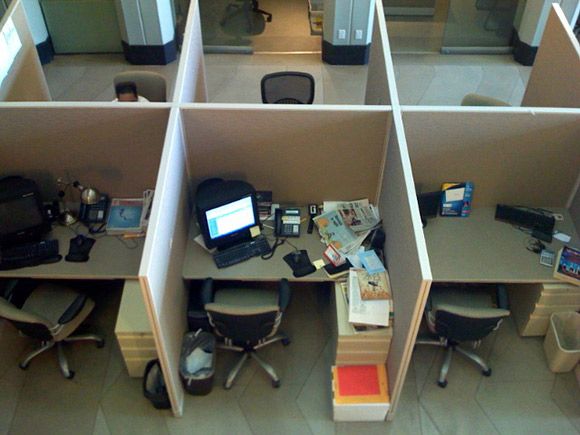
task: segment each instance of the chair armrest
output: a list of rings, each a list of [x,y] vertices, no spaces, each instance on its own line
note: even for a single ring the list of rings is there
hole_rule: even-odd
[[[288,280],[284,278],[279,281],[279,298],[278,302],[281,312],[285,311],[290,302],[291,296],[291,291]]]
[[[59,324],[63,325],[73,320],[79,313],[83,308],[87,300],[87,295],[79,294],[76,298],[61,316],[58,321]]]
[[[215,294],[213,284],[213,279],[211,278],[206,278],[202,284],[201,291],[201,302],[203,306],[214,301]]]

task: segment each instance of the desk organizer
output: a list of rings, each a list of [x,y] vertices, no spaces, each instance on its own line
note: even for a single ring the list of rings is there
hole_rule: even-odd
[[[510,302],[510,309],[512,313],[519,332],[521,336],[542,336],[546,335],[549,325],[551,314],[556,312],[569,311],[576,311],[580,310],[580,287],[566,283],[540,283],[536,284],[515,284],[507,286]]]
[[[339,284],[335,284],[335,295],[337,326],[336,354],[335,363],[337,365],[384,364],[387,359],[393,332],[393,328],[391,327],[361,332],[355,330],[353,326],[348,322],[348,309],[342,296]]]
[[[138,281],[134,280],[126,280],[115,328],[115,333],[130,377],[143,377],[144,371],[146,366],[149,361],[158,358],[152,331],[150,326]]]

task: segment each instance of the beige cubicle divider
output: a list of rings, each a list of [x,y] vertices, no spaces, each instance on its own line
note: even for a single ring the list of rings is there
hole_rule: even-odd
[[[259,106],[245,105],[234,108],[230,105],[211,105],[211,107],[184,107],[182,111],[189,161],[189,172],[194,186],[203,179],[216,176],[229,179],[243,179],[252,183],[257,190],[272,190],[275,202],[302,205],[330,200],[369,198],[372,202],[376,201],[381,174],[387,128],[390,123],[391,112],[389,108],[364,106],[339,106],[320,108],[312,106]]]
[[[203,46],[201,30],[199,4],[198,0],[192,0],[189,7],[186,26],[183,43],[180,56],[180,62],[178,70],[173,100],[180,103],[203,102],[207,102],[207,91],[205,81],[205,72]]]
[[[1,175],[12,175],[21,174],[36,180],[44,197],[48,199],[55,198],[58,191],[56,181],[59,177],[68,182],[79,181],[83,184],[92,186],[113,198],[141,197],[145,189],[154,188],[170,109],[159,104],[150,104],[138,107],[121,107],[113,103],[104,103],[100,106],[89,103],[13,103],[0,106],[0,118],[2,122],[2,133],[0,137],[0,149]],[[72,193],[66,200],[79,200]]]
[[[22,44],[12,60],[6,45],[2,46],[3,55],[0,68],[7,68],[11,62],[7,75],[2,79],[0,74],[0,101],[51,101],[50,93],[31,33],[21,0],[14,0],[0,22],[0,38],[5,39],[5,34],[13,24],[17,34],[17,39],[11,39]]]
[[[373,33],[368,65],[365,98],[365,105],[385,105],[398,104],[398,98],[396,91],[394,70],[392,62],[389,42],[388,38],[383,6],[381,1],[375,1],[373,24]]]
[[[190,213],[184,139],[178,110],[174,109],[171,114],[160,167],[151,217],[139,274],[142,290],[154,336],[157,350],[174,415],[181,416],[183,412],[183,400],[184,392],[179,376],[179,361],[182,338],[186,330],[187,293],[182,276],[183,261],[185,254]]]
[[[406,148],[404,131],[399,113],[394,113],[387,149],[384,175],[378,204],[386,235],[385,254],[393,296],[395,317],[391,345],[387,361],[391,399],[391,406],[387,419],[393,419],[396,411],[405,379],[422,314],[432,278],[425,240],[422,230],[409,156]]]
[[[443,182],[454,181],[474,181],[473,207],[494,207],[497,203],[520,204],[535,207],[567,207],[576,188],[580,166],[580,155],[578,148],[580,133],[580,111],[568,109],[490,108],[433,108],[403,107],[403,119],[415,182],[422,192],[438,190]]]
[[[580,45],[559,5],[553,3],[545,28],[538,51],[526,89],[521,106],[548,107],[563,107],[580,108]]]

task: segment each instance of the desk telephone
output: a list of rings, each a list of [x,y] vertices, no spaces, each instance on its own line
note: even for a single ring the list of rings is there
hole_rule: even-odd
[[[291,208],[281,209],[279,208],[275,210],[275,235],[281,237],[300,237],[300,208]]]
[[[81,203],[79,213],[79,218],[82,222],[87,224],[96,223],[102,223],[106,222],[107,212],[109,201],[108,196],[102,194],[99,200],[96,204],[91,204],[89,205]]]

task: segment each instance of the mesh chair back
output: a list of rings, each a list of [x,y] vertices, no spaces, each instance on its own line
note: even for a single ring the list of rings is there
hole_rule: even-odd
[[[504,316],[481,318],[466,317],[457,314],[442,310],[436,312],[435,328],[438,335],[454,342],[473,341],[478,341],[489,335],[492,331],[498,327]]]
[[[261,81],[261,88],[262,102],[268,104],[312,104],[314,99],[315,85],[314,78],[309,73],[300,72],[284,71],[265,75]]]
[[[166,79],[160,74],[149,71],[126,71],[116,75],[114,79],[114,84],[116,85],[122,82],[134,82],[136,85],[138,94],[144,97],[151,102],[166,102]]]
[[[206,307],[211,323],[219,335],[231,339],[234,343],[242,346],[247,345],[253,345],[257,343],[261,340],[276,333],[280,321],[280,313],[276,310],[269,310],[259,311],[249,314],[242,313],[234,314],[226,307],[221,311],[219,304],[208,304]]]

